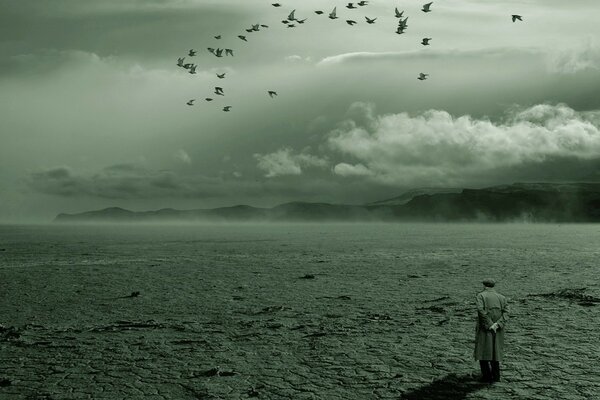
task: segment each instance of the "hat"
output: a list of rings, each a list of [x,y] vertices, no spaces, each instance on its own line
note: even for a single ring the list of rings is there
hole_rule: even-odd
[[[491,278],[487,278],[482,281],[482,282],[484,286],[489,287],[494,287],[495,285],[495,280]]]

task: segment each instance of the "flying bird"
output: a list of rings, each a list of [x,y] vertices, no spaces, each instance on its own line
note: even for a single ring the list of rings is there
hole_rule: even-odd
[[[223,57],[223,49],[219,48],[217,48],[216,52],[215,50],[215,55],[218,57]]]
[[[218,74],[217,72],[216,76],[220,79],[224,79],[226,74],[227,73]]]
[[[522,21],[522,16],[520,15],[512,15],[512,21],[513,23],[517,21],[516,20]]]
[[[178,58],[177,64],[178,65],[176,66],[183,67],[184,63],[183,65],[185,58],[185,57],[181,58]]]
[[[191,63],[187,63],[183,65],[183,68],[188,69],[189,69],[194,65]]]
[[[427,3],[423,5],[422,11],[425,12],[431,12],[431,9],[430,9],[433,2],[429,2],[431,3]]]
[[[222,36],[221,35],[217,35],[213,37],[218,40],[219,38],[220,40]]]
[[[224,93],[222,88],[220,87],[215,87],[215,91],[214,93],[218,95],[224,96]]]
[[[205,98],[205,101],[209,102],[214,100],[211,98]]]
[[[377,18],[375,18],[371,19],[365,16],[366,22],[369,24],[374,24]]]
[[[427,75],[428,77],[429,75],[430,74],[420,73],[418,78],[417,79],[421,80],[425,80],[427,79]]]
[[[314,12],[316,13],[314,14],[321,15],[324,13],[324,12],[320,10],[318,10]]]
[[[403,17],[404,11],[401,12],[397,9],[399,8],[395,8],[395,17],[397,18],[401,18]]]
[[[190,99],[192,100],[189,100],[186,104],[189,106],[193,106],[194,104],[195,99]]]
[[[330,14],[329,13],[329,18],[332,19],[336,19],[338,18],[336,14],[336,7],[334,7],[334,8]]]
[[[260,26],[264,28],[269,28],[269,26],[265,24],[261,24]]]
[[[207,48],[207,49],[210,53],[215,54],[215,49],[213,48]]]
[[[282,20],[281,22],[284,24],[289,24],[289,21],[287,20]]]
[[[357,22],[353,20],[346,20],[346,23],[351,26],[355,25]]]
[[[277,96],[277,92],[269,90],[268,93],[271,98],[274,98],[272,97]]]
[[[225,112],[229,112],[231,110],[232,106],[225,106],[224,108],[223,106],[223,111]]]
[[[254,31],[253,29],[249,28],[244,30],[247,30],[245,31],[250,33]]]
[[[287,18],[290,21],[292,21],[296,20],[295,15],[295,10],[291,11]]]
[[[191,74],[196,74],[196,71],[197,65],[192,65],[189,70],[188,72]]]
[[[279,3],[273,3],[272,6],[277,7],[281,7],[281,4]]]
[[[356,7],[352,4],[354,3],[348,3],[346,6],[346,8],[351,9],[355,9]]]
[[[233,51],[232,49],[225,49],[225,55],[228,56],[234,56]]]
[[[247,42],[247,41],[246,37],[242,35],[238,35],[238,39],[239,38],[242,40]]]
[[[423,38],[421,44],[425,46],[430,45],[429,41],[433,39],[431,38]]]
[[[252,31],[259,31],[260,25],[261,24],[253,24],[252,27]]]
[[[297,25],[293,24],[288,24],[287,27],[289,28],[293,28]]]
[[[295,21],[299,24],[303,24],[306,20],[308,18],[305,18],[301,20],[297,20]]]
[[[366,6],[368,3],[368,1],[364,0],[360,1],[357,4],[360,6]]]
[[[194,49],[190,49],[188,55],[191,57],[195,56],[197,53]]]

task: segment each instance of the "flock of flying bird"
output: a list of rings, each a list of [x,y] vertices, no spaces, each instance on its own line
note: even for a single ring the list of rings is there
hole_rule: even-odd
[[[397,34],[403,34],[406,30],[408,26],[408,16],[404,18],[404,11],[399,11],[397,7],[394,10],[395,16],[398,20],[398,25],[395,32]],[[287,18],[281,21],[288,28],[293,28],[304,23],[308,18],[298,19],[295,14],[296,10],[292,10],[289,14]],[[208,47],[207,51],[219,58],[229,56],[233,57],[234,53],[233,49],[225,48],[226,49]],[[179,57],[177,61],[177,66],[186,70],[191,74],[196,74],[197,65],[193,63],[185,63],[185,57]],[[351,10],[369,5],[369,0],[361,0],[355,4],[351,2],[344,7]],[[269,26],[264,24],[255,24],[245,30],[249,33],[257,32],[264,28],[269,28]],[[430,2],[423,5],[421,11],[425,13],[430,13],[433,2]],[[328,14],[328,18],[332,20],[338,19],[337,10],[335,6],[332,11]],[[217,85],[214,89],[214,94],[220,96],[225,96],[223,88]],[[426,37],[422,39],[421,44],[425,46],[430,45],[431,38]],[[513,23],[517,21],[522,21],[522,16],[514,14],[511,17]],[[377,18],[370,18],[365,16],[367,25],[376,23]],[[421,72],[417,78],[422,81],[426,80],[429,75]],[[186,56],[193,57],[197,55],[197,51],[191,48]],[[224,72],[215,74],[218,79],[225,79],[227,73]],[[271,98],[277,96],[277,92],[273,90],[268,90],[267,93]],[[349,19],[345,21],[348,25],[353,26],[357,24],[356,20]],[[245,42],[249,41],[245,35],[239,35],[236,37]],[[229,112],[233,106],[227,105],[221,109],[225,112]],[[193,106],[196,99],[190,99],[186,104],[189,106]],[[325,11],[317,10],[313,12],[318,15],[323,15]],[[272,7],[281,7],[281,3],[272,3]],[[205,101],[210,102],[214,100],[212,97],[206,97]],[[213,39],[220,40],[223,35],[216,35]]]

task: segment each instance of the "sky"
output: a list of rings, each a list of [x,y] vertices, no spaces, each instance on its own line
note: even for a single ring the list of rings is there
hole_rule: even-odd
[[[345,1],[315,0],[279,0],[281,7],[272,7],[273,0],[0,0],[0,222],[50,221],[58,212],[73,213],[114,206],[135,210],[208,208],[240,204],[267,207],[290,201],[360,204],[394,197],[413,187],[481,187],[518,182],[600,181],[600,23],[600,2],[593,0],[525,0],[521,1],[455,0],[434,1],[429,14],[420,10],[425,1],[371,0],[367,6],[347,10]],[[405,34],[396,34],[395,6],[409,17]],[[296,17],[306,22],[289,29],[282,22],[294,8]],[[234,56],[216,58],[206,48],[233,48]],[[198,66],[196,75],[176,65],[178,56]],[[244,31],[256,23],[269,25],[257,32]],[[213,94],[215,86],[224,87],[225,97]],[[511,14],[523,15],[523,21],[511,22]],[[326,16],[336,6],[338,20]],[[420,44],[424,37],[432,38],[428,47]],[[374,24],[366,24],[365,17],[378,18]],[[416,80],[421,72],[428,74],[428,80]],[[186,56],[190,48],[198,51],[195,57]],[[269,89],[279,93],[269,98]],[[215,76],[225,71],[224,80]]]

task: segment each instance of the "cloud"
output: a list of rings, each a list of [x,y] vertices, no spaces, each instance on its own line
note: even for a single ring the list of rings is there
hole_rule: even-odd
[[[359,176],[367,176],[372,175],[372,171],[371,171],[366,167],[362,164],[353,165],[346,163],[340,163],[334,166],[333,172],[338,175],[345,177]]]
[[[520,110],[514,109],[500,122],[473,118],[467,115],[455,117],[443,110],[430,110],[415,116],[405,113],[380,115],[360,124],[352,120],[344,122],[327,136],[328,148],[353,162],[345,161],[337,164],[332,172],[341,176],[360,175],[381,183],[403,186],[430,184],[448,185],[463,184],[481,179],[500,170],[516,169],[534,164],[540,165],[562,159],[588,161],[600,158],[600,129],[598,124],[600,112],[578,112],[563,104],[554,105],[543,104]],[[363,104],[362,119],[372,114],[372,105]]]
[[[600,69],[600,46],[590,39],[583,44],[584,45],[572,47],[568,49],[563,49],[550,53],[548,59],[550,72],[565,74],[573,74],[581,71],[590,70],[596,70]]]
[[[211,197],[215,193],[206,188],[213,186],[217,183],[214,178],[200,177],[188,177],[180,176],[169,170],[153,170],[137,164],[122,163],[106,167],[96,173],[77,173],[67,166],[53,167],[31,173],[26,180],[29,187],[41,193],[65,197],[93,197],[113,199],[140,199],[174,197]]]
[[[190,165],[191,165],[192,161],[192,160],[188,153],[182,149],[179,149],[174,155],[176,159],[185,164]]]
[[[517,48],[498,47],[494,48],[485,48],[465,50],[461,49],[429,49],[406,51],[368,52],[353,52],[334,55],[323,58],[316,64],[319,66],[332,66],[342,64],[354,64],[362,62],[412,60],[416,58],[423,59],[456,58],[503,58],[509,55],[528,54],[530,55],[543,54],[543,51],[535,48]]]
[[[255,159],[258,160],[258,168],[266,172],[265,177],[269,178],[286,175],[301,175],[304,167],[324,167],[328,164],[327,160],[318,157],[307,153],[293,154],[291,149],[287,148],[283,148],[275,152],[263,155],[261,154],[254,154]]]

